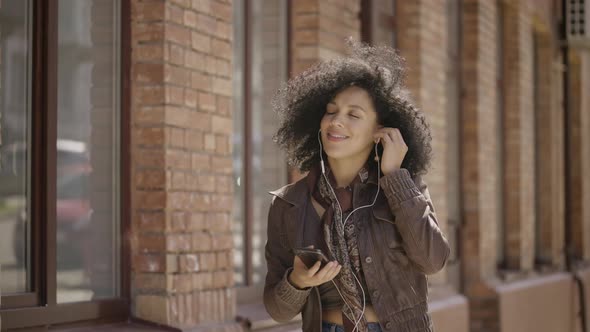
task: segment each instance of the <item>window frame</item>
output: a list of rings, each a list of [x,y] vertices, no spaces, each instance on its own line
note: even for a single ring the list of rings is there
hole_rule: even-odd
[[[119,297],[110,299],[58,304],[57,300],[56,259],[56,208],[54,203],[56,198],[57,120],[57,103],[58,1],[32,0],[32,78],[31,123],[32,127],[31,150],[31,264],[30,268],[31,292],[3,295],[0,308],[3,329],[39,327],[43,330],[48,330],[50,326],[85,321],[102,320],[112,321],[128,319],[130,312],[130,251],[129,244],[124,237],[120,244],[120,253],[121,293]],[[121,180],[120,191],[120,229],[121,235],[129,234],[131,217],[130,200],[130,136],[131,130],[130,115],[131,15],[130,0],[121,0],[120,45],[120,71],[119,75],[121,92],[120,109],[120,162],[119,175]]]
[[[383,44],[382,39],[382,34],[389,34],[389,40],[386,46],[396,47],[397,41],[397,31],[396,14],[398,3],[396,0],[361,0],[359,17],[360,19],[360,37],[362,42],[368,43],[374,45],[378,45]],[[379,10],[379,5],[383,5],[385,1],[390,2],[391,12],[384,12]]]
[[[253,0],[246,0],[241,4],[242,8],[240,13],[242,26],[241,35],[243,39],[243,47],[238,51],[243,62],[243,73],[241,78],[240,91],[242,95],[243,119],[241,126],[243,133],[242,170],[242,188],[237,190],[243,190],[243,201],[241,201],[243,230],[241,237],[243,242],[242,265],[244,279],[235,285],[238,305],[257,303],[261,300],[261,295],[264,285],[264,280],[256,282],[253,277],[255,273],[253,254],[255,249],[253,243],[255,223],[266,222],[266,220],[255,220],[254,197],[253,193],[254,183],[254,154],[255,144],[253,140],[253,88],[252,84],[253,70]],[[291,22],[292,0],[285,0],[280,9],[286,16],[285,28],[286,40],[291,40]],[[288,80],[291,70],[291,42],[284,44],[285,62],[284,72]],[[284,185],[290,182],[288,171],[284,181]],[[288,169],[287,162],[285,168]],[[236,221],[232,219],[232,223]]]

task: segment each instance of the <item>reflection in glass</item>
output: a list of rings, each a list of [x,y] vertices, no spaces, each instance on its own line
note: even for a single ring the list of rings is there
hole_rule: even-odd
[[[233,74],[232,78],[233,86],[233,130],[232,134],[233,144],[233,184],[234,190],[232,214],[233,225],[234,259],[234,280],[236,285],[243,285],[245,282],[245,261],[244,257],[245,251],[244,235],[245,229],[244,188],[244,109],[244,67],[245,63],[244,58],[244,47],[245,36],[243,27],[244,21],[244,1],[236,1],[233,5],[233,27],[234,31],[233,46]]]
[[[252,158],[251,162],[253,218],[252,240],[252,260],[253,270],[252,281],[254,285],[263,283],[266,272],[266,262],[264,256],[264,248],[267,237],[267,217],[271,199],[268,192],[276,189],[286,184],[287,176],[285,156],[271,138],[278,127],[278,118],[272,109],[271,100],[278,87],[287,80],[287,25],[287,9],[286,1],[265,0],[263,1],[252,1],[251,38],[251,63],[252,69],[251,90]]]
[[[57,276],[57,299],[59,303],[83,301],[99,298],[115,297],[119,295],[119,228],[118,185],[119,71],[119,14],[120,2],[115,0],[60,0],[58,4],[58,99],[56,204]]]
[[[234,263],[236,284],[241,285],[245,284],[245,241],[250,241],[252,265],[252,283],[257,286],[263,283],[266,272],[266,262],[264,256],[264,248],[267,237],[267,217],[271,198],[267,193],[286,184],[287,172],[285,157],[271,138],[278,127],[276,115],[272,110],[271,99],[277,89],[287,78],[287,42],[286,35],[287,9],[286,0],[262,0],[250,2],[249,22],[251,35],[247,38],[243,35],[245,22],[243,4],[234,3],[234,79],[234,175],[235,183],[233,219],[234,243]],[[246,219],[244,205],[245,194],[251,197],[252,209],[251,237],[245,238]],[[244,117],[249,117],[251,125],[250,132],[251,154],[248,159],[244,158]],[[246,101],[243,91],[245,78],[249,80],[249,92],[250,110],[247,115],[243,106]],[[249,40],[249,64],[244,61],[244,40]],[[244,176],[248,176],[250,185],[246,194],[244,186]],[[244,160],[250,163],[249,175],[244,173]],[[250,77],[244,77],[244,67],[250,65]]]
[[[0,288],[3,294],[18,293],[30,291],[30,222],[28,213],[30,193],[30,161],[31,87],[31,1],[11,0],[0,1],[0,263],[1,269]]]

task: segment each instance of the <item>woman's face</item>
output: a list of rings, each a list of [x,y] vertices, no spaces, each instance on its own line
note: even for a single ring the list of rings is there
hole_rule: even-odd
[[[328,157],[335,160],[346,159],[367,158],[374,146],[373,133],[378,129],[377,116],[372,99],[366,90],[357,86],[352,86],[343,90],[334,97],[332,101],[327,104],[325,113],[320,123],[321,135],[323,148]]]

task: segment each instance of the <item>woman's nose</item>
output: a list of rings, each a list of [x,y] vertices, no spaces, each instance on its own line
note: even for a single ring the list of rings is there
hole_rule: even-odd
[[[337,115],[334,115],[330,122],[330,126],[341,127],[343,127],[343,125],[339,114],[335,114]]]

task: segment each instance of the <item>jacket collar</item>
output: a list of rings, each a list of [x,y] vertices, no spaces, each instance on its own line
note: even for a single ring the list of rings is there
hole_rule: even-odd
[[[268,193],[273,195],[287,202],[293,206],[293,208],[304,206],[310,195],[304,177],[298,181],[271,192]],[[374,216],[378,219],[392,223],[393,223],[392,215],[391,215],[388,204],[383,194],[381,194],[377,201],[376,206],[372,208]],[[377,185],[376,179],[370,179],[366,183]]]
[[[269,194],[276,196],[289,203],[295,206],[299,206],[303,205],[306,201],[309,195],[309,191],[305,182],[306,177],[303,178],[294,183],[285,186],[281,188],[274,191],[269,192]]]
[[[309,195],[309,191],[305,181],[306,177],[303,178],[294,183],[285,186],[276,190],[268,192],[272,195],[276,196],[291,204],[292,205],[299,206],[305,203],[306,200]],[[376,176],[367,178],[367,184],[379,185]]]

